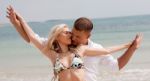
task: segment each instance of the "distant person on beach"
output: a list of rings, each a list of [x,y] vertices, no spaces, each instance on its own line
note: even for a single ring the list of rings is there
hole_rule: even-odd
[[[50,37],[48,39],[42,38],[35,34],[29,26],[19,14],[14,11],[12,7],[10,7],[6,10],[8,10],[8,17],[19,33],[26,41],[33,44],[45,55],[49,58],[54,66],[54,74],[58,76],[60,81],[97,81],[98,79],[98,70],[101,65],[105,65],[108,68],[114,71],[115,70],[116,71],[122,69],[128,62],[135,51],[139,47],[142,37],[141,35],[137,35],[133,41],[134,42],[121,45],[111,47],[107,49],[102,47],[101,45],[93,42],[89,39],[93,26],[92,22],[89,19],[82,17],[76,20],[73,27],[72,32],[68,31],[69,30],[66,24],[57,25],[55,29],[50,33]],[[120,57],[118,59],[114,59],[110,54],[107,53],[112,53],[126,48],[128,48],[124,54]],[[84,57],[85,56],[84,60],[80,59]],[[83,68],[84,66],[85,70],[83,72]],[[78,58],[78,61],[74,60]],[[77,63],[78,65],[75,64]]]

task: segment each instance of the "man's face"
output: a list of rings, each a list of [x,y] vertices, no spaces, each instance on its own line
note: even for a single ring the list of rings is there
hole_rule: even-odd
[[[75,45],[86,44],[88,42],[89,34],[83,31],[79,31],[74,28],[72,30],[72,44]]]

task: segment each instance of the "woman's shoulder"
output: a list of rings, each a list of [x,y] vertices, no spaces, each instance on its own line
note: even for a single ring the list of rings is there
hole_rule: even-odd
[[[42,51],[42,53],[48,57],[50,59],[55,58],[57,53],[53,50],[49,50],[45,51]]]

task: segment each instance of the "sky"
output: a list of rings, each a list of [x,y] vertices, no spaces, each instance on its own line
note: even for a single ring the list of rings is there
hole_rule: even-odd
[[[54,19],[77,19],[78,17],[82,17],[82,16],[90,18],[102,18],[115,17],[126,16],[141,15],[150,14],[150,0],[0,0],[0,23],[7,22],[9,22],[7,18],[6,17],[6,8],[8,5],[12,5],[15,9],[18,12],[24,17],[26,21],[44,21]]]

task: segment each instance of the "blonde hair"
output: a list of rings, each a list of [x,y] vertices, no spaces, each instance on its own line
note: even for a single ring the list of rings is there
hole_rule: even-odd
[[[60,25],[56,25],[54,26],[49,34],[48,39],[48,41],[44,49],[44,51],[53,50],[56,52],[60,52],[61,50],[61,49],[56,39],[58,36],[63,30],[63,29],[69,27],[65,24],[58,24]]]

